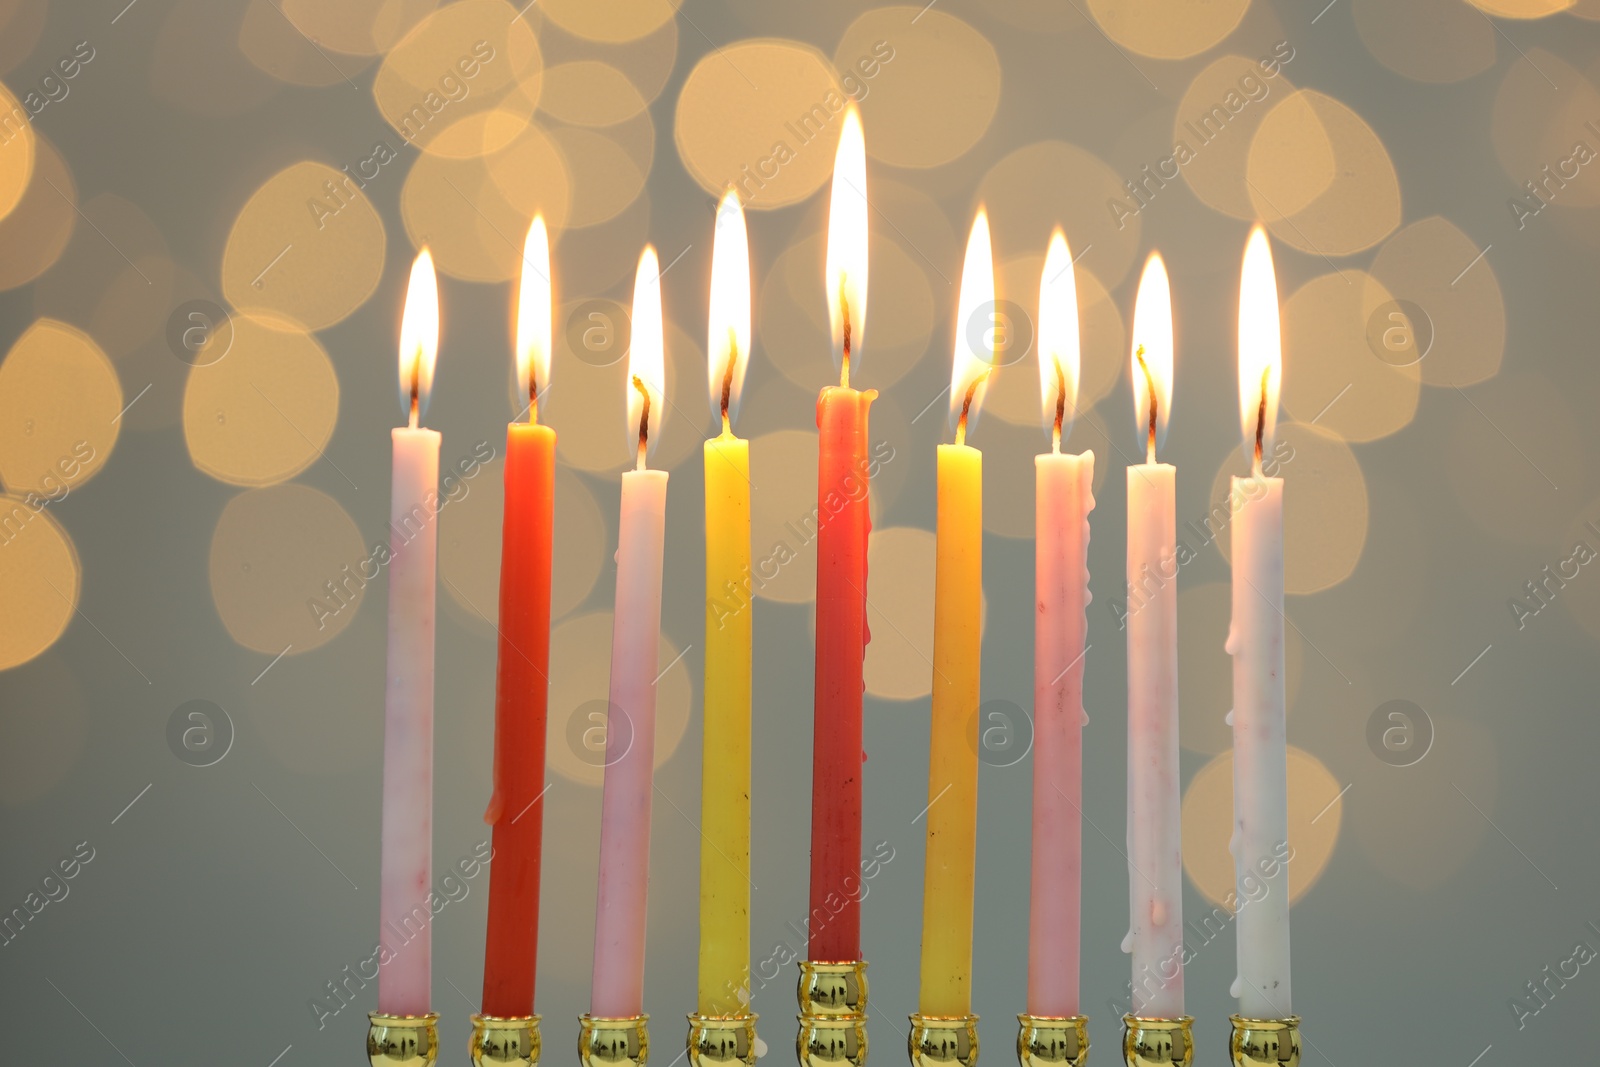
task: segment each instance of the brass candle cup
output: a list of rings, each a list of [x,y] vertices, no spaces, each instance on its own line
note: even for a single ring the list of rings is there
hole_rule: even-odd
[[[469,1045],[469,1053],[474,1067],[535,1067],[540,1061],[542,1046],[539,1015],[502,1017],[475,1013],[471,1016],[472,1030]]]
[[[908,1054],[912,1067],[975,1067],[979,1055],[978,1016],[970,1014],[962,1016],[927,1016],[913,1013],[909,1018],[911,1026],[908,1036]]]
[[[432,1067],[437,1061],[439,1045],[437,1026],[438,1013],[415,1015],[391,1015],[373,1011],[369,1016],[369,1028],[366,1045],[367,1057],[371,1067]]]
[[[756,1013],[746,1013],[738,1015],[722,1016],[692,1014],[688,1015],[689,1027],[686,1043],[690,1067],[726,1067],[733,1064],[743,1064],[747,1067],[754,1067],[757,1056]]]
[[[865,1067],[868,1051],[866,1023],[868,989],[866,961],[821,962],[801,961],[798,986],[799,1020],[796,1048],[800,1067]]]
[[[1127,1067],[1190,1067],[1193,1061],[1192,1017],[1166,1018],[1139,1017],[1131,1014],[1124,1016],[1123,1058]]]
[[[1237,1067],[1298,1067],[1301,1056],[1300,1018],[1292,1015],[1282,1019],[1254,1019],[1232,1014],[1230,1018],[1232,1025],[1229,1043],[1231,1062]]]
[[[585,1014],[580,1017],[580,1032],[578,1042],[580,1061],[583,1067],[646,1067],[649,1055],[648,1014],[619,1017],[599,1017]]]
[[[1017,1038],[1017,1052],[1019,1067],[1084,1067],[1088,1060],[1089,1040],[1087,1030],[1087,1016],[1036,1016],[1019,1013],[1019,1030]]]

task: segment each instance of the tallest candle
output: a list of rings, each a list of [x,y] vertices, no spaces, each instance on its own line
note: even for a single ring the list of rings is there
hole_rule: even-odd
[[[431,866],[436,554],[440,434],[419,425],[430,394],[439,333],[437,285],[431,255],[424,249],[412,267],[401,331],[399,381],[402,409],[409,414],[408,426],[393,430],[388,623],[386,665],[380,908],[383,945],[390,949],[378,976],[378,1011],[387,1016],[419,1016],[429,1012],[431,971]]]
[[[532,1016],[535,995],[543,816],[556,437],[550,427],[539,424],[539,396],[548,386],[551,333],[551,292],[548,236],[542,216],[536,217],[526,238],[517,321],[516,358],[518,397],[526,406],[527,421],[507,426],[498,623],[493,791],[485,819],[492,827],[494,861],[490,870],[482,1004],[483,1015],[501,1018]]]
[[[853,105],[847,110],[840,138],[831,193],[825,282],[840,385],[823,388],[818,401],[819,447],[813,777],[808,955],[812,962],[860,961],[860,882],[862,807],[864,654],[869,637],[866,619],[867,553],[870,518],[868,491],[868,412],[877,392],[851,389],[852,358],[858,362],[866,312],[868,224],[864,144],[859,117]]]

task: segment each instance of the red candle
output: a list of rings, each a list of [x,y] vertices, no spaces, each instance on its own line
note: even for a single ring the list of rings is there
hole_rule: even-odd
[[[542,218],[536,218],[528,234],[519,306],[517,350],[518,381],[528,400],[528,422],[508,426],[505,465],[505,493],[500,586],[493,793],[484,819],[492,825],[493,861],[491,865],[482,1013],[501,1018],[533,1015],[536,972],[548,684],[555,433],[537,422],[539,390],[547,384],[550,341],[549,245]]]
[[[849,388],[852,350],[859,352],[866,305],[866,256],[868,229],[864,147],[859,117],[852,105],[844,118],[831,197],[826,279],[835,350],[841,370],[840,386],[823,388],[818,400],[819,449],[813,791],[808,959],[818,963],[861,960],[859,915],[862,807],[864,653],[869,637],[866,618],[867,547],[871,521],[867,491],[868,411],[876,392]]]

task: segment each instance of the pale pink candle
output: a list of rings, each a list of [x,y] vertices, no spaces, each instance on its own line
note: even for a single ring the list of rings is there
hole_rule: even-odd
[[[1127,573],[1128,711],[1128,835],[1130,926],[1123,948],[1132,956],[1132,1013],[1142,1017],[1171,1019],[1183,1016],[1182,901],[1177,668],[1177,585],[1175,467],[1156,462],[1156,447],[1164,431],[1171,403],[1173,337],[1169,283],[1161,258],[1153,253],[1146,265],[1136,299],[1131,370],[1141,434],[1146,440],[1148,462],[1128,467]]]
[[[440,433],[418,425],[430,392],[438,335],[437,286],[430,254],[424,249],[413,265],[401,331],[399,381],[402,410],[409,412],[409,426],[393,429],[388,621],[386,664],[380,899],[381,942],[390,952],[378,975],[378,1011],[390,1015],[421,1015],[430,1011],[431,957],[431,865],[436,551]]]
[[[1052,452],[1036,456],[1036,578],[1033,803],[1027,1013],[1034,1016],[1062,1017],[1079,1015],[1081,860],[1082,728],[1086,720],[1082,702],[1087,607],[1090,602],[1087,562],[1094,454],[1066,455],[1059,451],[1074,412],[1079,372],[1078,318],[1071,255],[1059,229],[1052,237],[1041,281],[1039,316],[1039,347],[1043,417],[1052,439]]]
[[[649,445],[658,439],[664,396],[664,345],[658,259],[648,246],[641,258],[634,292],[628,411],[629,440],[636,446],[636,469],[623,474],[609,694],[610,705],[603,789],[599,871],[590,1014],[601,1019],[642,1015],[655,724],[655,681],[657,677],[667,473],[644,469]]]

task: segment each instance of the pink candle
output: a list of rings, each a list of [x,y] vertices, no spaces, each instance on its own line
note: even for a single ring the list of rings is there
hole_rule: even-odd
[[[664,403],[664,344],[658,261],[654,249],[647,246],[641,258],[634,292],[628,412],[629,437],[637,443],[637,467],[622,476],[614,624],[610,671],[609,713],[604,777],[591,1002],[591,1015],[601,1019],[642,1015],[654,746],[655,698],[663,561],[667,473],[644,468],[650,442],[657,441]]]
[[[1165,427],[1171,400],[1173,337],[1169,284],[1160,255],[1151,255],[1141,280],[1134,316],[1132,372],[1136,412],[1147,443],[1147,463],[1128,467],[1127,573],[1128,709],[1128,836],[1130,923],[1124,949],[1132,954],[1132,1014],[1141,1017],[1171,1019],[1183,1017],[1182,890],[1178,733],[1175,467],[1155,462],[1156,447]]]
[[[392,430],[392,477],[381,850],[381,943],[389,952],[379,972],[378,1011],[390,1015],[422,1015],[430,1010],[431,944],[431,872],[436,526],[440,434],[418,425],[431,387],[438,334],[437,286],[431,257],[425,249],[413,265],[401,333],[399,376],[402,409],[409,412],[409,426]]]
[[[1063,1017],[1079,1015],[1081,856],[1082,726],[1086,721],[1082,700],[1087,605],[1090,601],[1087,562],[1094,454],[1064,455],[1059,450],[1074,411],[1079,371],[1078,317],[1071,255],[1059,229],[1052,236],[1042,276],[1039,312],[1039,347],[1043,417],[1052,438],[1052,452],[1036,456],[1036,535],[1035,730],[1027,1013],[1038,1017]]]

